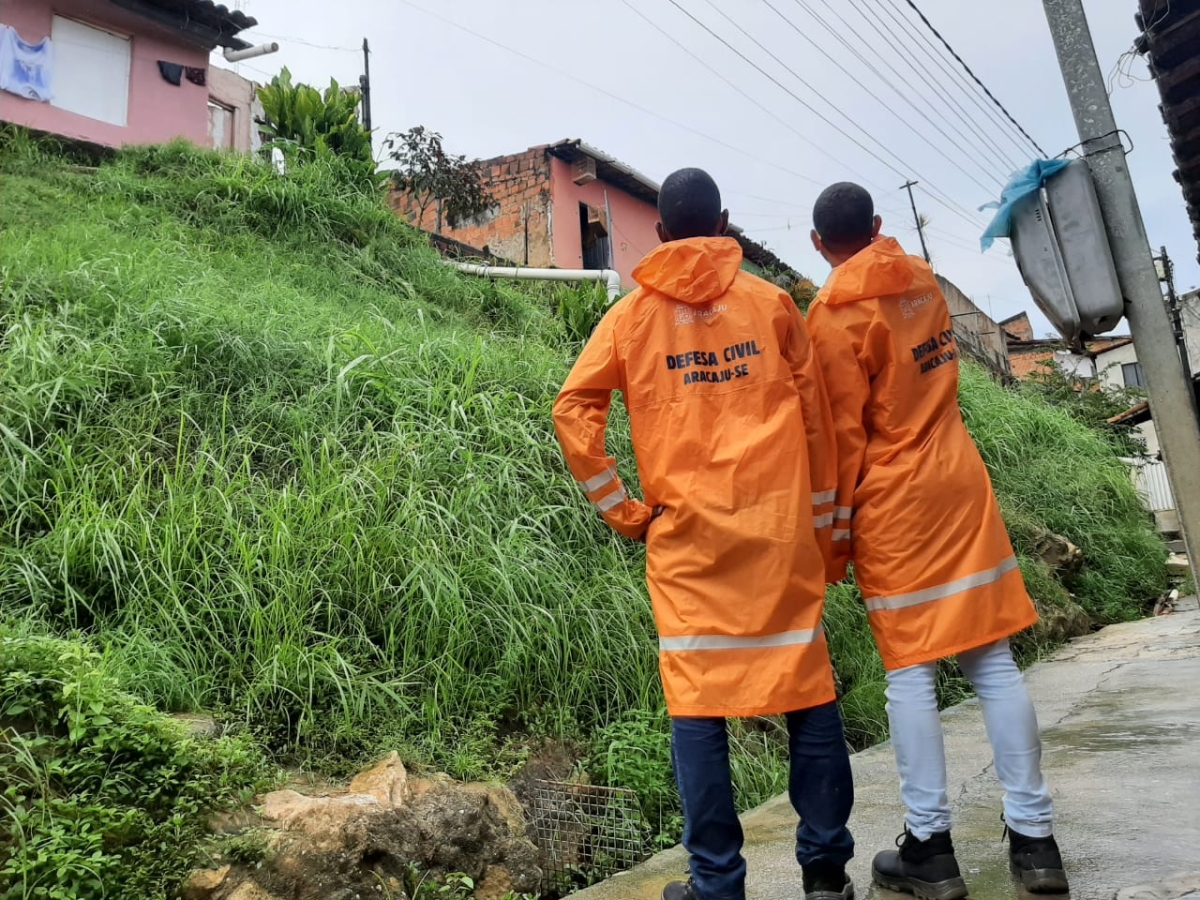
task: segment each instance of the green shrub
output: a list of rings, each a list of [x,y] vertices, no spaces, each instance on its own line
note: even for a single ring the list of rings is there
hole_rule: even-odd
[[[187,737],[182,726],[119,690],[115,681],[105,673],[100,656],[81,643],[19,634],[0,625],[0,811],[0,899],[11,900],[40,897],[68,900],[163,897],[194,867],[209,813],[241,801],[265,784],[268,771],[255,746],[244,738],[225,737],[211,742]]]

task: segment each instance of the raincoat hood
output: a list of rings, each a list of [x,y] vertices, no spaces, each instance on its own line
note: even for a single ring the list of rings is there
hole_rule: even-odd
[[[828,304],[837,305],[909,292],[924,292],[938,287],[933,272],[924,261],[905,252],[895,238],[881,237],[835,269],[821,292]]]
[[[666,242],[647,255],[633,270],[633,277],[642,286],[659,292],[679,301],[691,304],[706,304],[726,293],[740,270],[743,257],[740,245],[731,237],[707,237]]]

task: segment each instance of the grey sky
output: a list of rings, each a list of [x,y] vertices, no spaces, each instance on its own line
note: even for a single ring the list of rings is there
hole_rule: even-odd
[[[361,71],[361,40],[371,39],[374,125],[379,136],[420,123],[442,133],[449,149],[477,158],[498,155],[569,137],[582,139],[659,180],[678,166],[704,166],[718,179],[735,222],[820,284],[828,269],[808,244],[809,210],[821,186],[837,180],[860,180],[873,191],[888,232],[919,253],[903,181],[919,179],[917,208],[932,220],[928,239],[935,266],[999,319],[1034,307],[1002,240],[985,256],[976,249],[988,215],[975,208],[997,197],[1010,169],[1003,157],[1024,163],[1031,158],[926,55],[928,35],[900,0],[673,0],[611,0],[341,0],[242,0],[238,5],[262,24],[245,37],[280,40],[281,52],[239,66],[245,76],[263,80],[286,64],[298,79],[323,87],[331,76],[353,85]],[[1040,145],[1053,156],[1078,141],[1039,0],[918,0],[919,6]],[[1177,284],[1184,290],[1200,284],[1200,269],[1153,83],[1120,78],[1112,95],[1117,121],[1135,141],[1130,163],[1153,247],[1165,244],[1177,265]],[[1084,0],[1103,70],[1110,72],[1135,38],[1135,0]],[[923,75],[970,113],[971,125],[952,115],[906,59],[938,76]],[[778,81],[778,86],[688,18],[682,6]],[[904,174],[904,178],[803,106],[802,100]],[[817,11],[846,43],[820,26],[805,7]],[[1141,80],[1148,71],[1139,57],[1126,67]],[[959,208],[952,210],[936,201],[929,190],[939,190]],[[656,22],[698,60],[646,22]],[[441,20],[450,20],[495,42],[473,36]],[[901,16],[917,30],[904,31],[893,16]],[[1037,313],[1038,335],[1050,329]]]

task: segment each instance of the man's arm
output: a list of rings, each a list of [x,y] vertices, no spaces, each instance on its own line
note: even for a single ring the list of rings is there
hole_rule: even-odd
[[[651,508],[640,501],[629,497],[617,471],[616,460],[607,455],[605,439],[608,414],[611,406],[612,392],[621,388],[611,313],[603,319],[582,351],[557,398],[553,410],[555,428],[569,468],[592,504],[612,528],[630,539],[642,540],[653,514]]]
[[[835,507],[837,498],[838,470],[835,427],[824,379],[803,316],[788,295],[780,295],[789,317],[785,339],[780,346],[791,369],[794,382],[801,402],[806,434],[815,533],[826,563],[827,576],[840,565],[839,581],[844,576],[846,561],[840,557],[834,543]]]
[[[864,413],[870,394],[869,379],[856,350],[853,336],[837,314],[821,302],[809,308],[808,327],[829,398],[836,437],[837,457],[836,495],[832,533],[833,549],[833,564],[827,571],[827,580],[833,584],[844,579],[852,548],[851,536],[854,495],[864,461],[867,442]]]

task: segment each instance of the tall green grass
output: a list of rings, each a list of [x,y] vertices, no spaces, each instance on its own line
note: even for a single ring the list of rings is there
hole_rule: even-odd
[[[346,185],[334,168],[315,163],[282,176],[259,162],[173,146],[125,151],[88,174],[21,140],[9,140],[0,159],[0,536],[0,615],[23,618],[52,633],[81,629],[105,653],[107,666],[164,710],[214,709],[257,730],[277,751],[318,756],[337,767],[397,744],[460,773],[487,767],[460,754],[463,735],[526,733],[589,737],[639,711],[656,721],[661,700],[641,549],[612,535],[582,501],[560,458],[549,410],[581,337],[574,314],[595,302],[591,293],[498,286],[451,271],[374,195]],[[1030,556],[1037,529],[1048,528],[1072,538],[1089,555],[1074,594],[1100,621],[1128,618],[1161,589],[1163,550],[1110,448],[1077,422],[966,369],[963,408],[989,465],[1029,573],[1054,603],[1063,590]],[[882,672],[852,586],[831,594],[828,616],[850,733],[860,746],[883,734]],[[772,759],[766,738],[745,734],[743,769]],[[781,784],[773,761],[755,775],[746,805]],[[619,418],[612,441],[629,461],[627,428]]]

